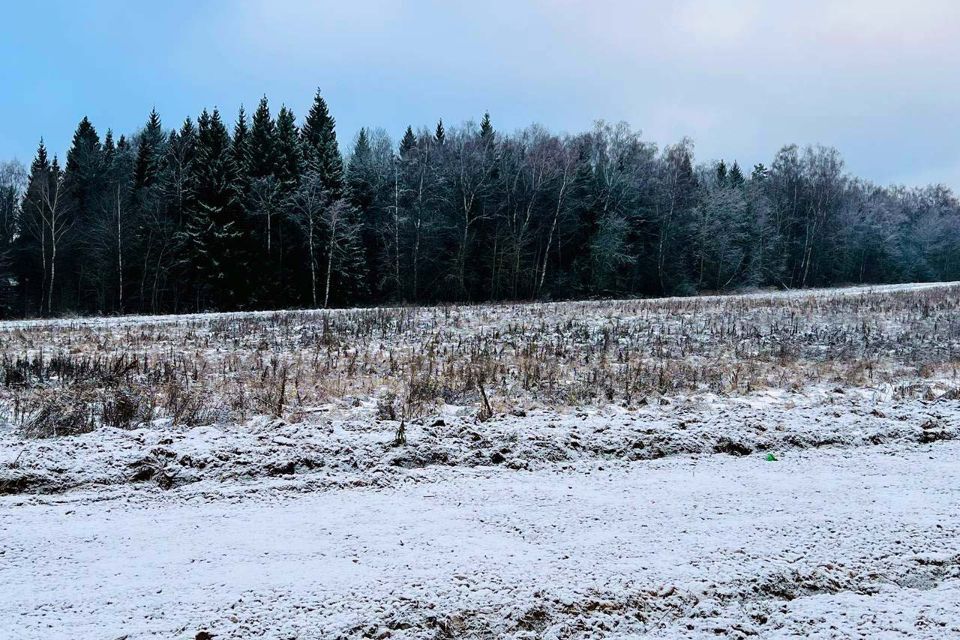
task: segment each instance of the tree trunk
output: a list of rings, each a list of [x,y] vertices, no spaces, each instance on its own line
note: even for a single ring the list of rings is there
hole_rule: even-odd
[[[316,308],[317,306],[316,266],[315,249],[315,244],[312,219],[309,224],[308,234],[310,260],[311,276],[312,307]]]
[[[55,264],[57,249],[56,239],[52,232],[52,235],[50,269],[50,277],[47,303],[48,309],[48,315],[52,315],[52,299],[55,280]]]
[[[536,292],[536,297],[540,295],[545,281],[550,251],[554,234],[556,230],[558,223],[559,214],[561,210],[566,184],[566,172],[565,170],[563,181],[558,195],[557,204],[548,237],[543,259],[543,266]]]
[[[117,240],[118,262],[118,310],[121,315],[123,312],[123,271],[122,248],[121,218],[120,189],[118,185],[117,190]]]
[[[399,180],[397,164],[395,160],[394,165],[394,250],[395,283],[397,296],[398,300],[403,298],[400,274],[400,249],[399,230],[400,226],[399,211]]]
[[[328,308],[331,282],[332,267],[333,259],[334,241],[332,237],[331,240],[327,258],[327,268],[324,301],[324,309]]]

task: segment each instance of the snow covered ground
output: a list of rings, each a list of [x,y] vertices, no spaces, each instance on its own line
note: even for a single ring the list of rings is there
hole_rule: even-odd
[[[581,638],[713,636],[948,637],[960,631],[960,443],[876,447],[867,450],[819,449],[768,462],[761,456],[686,456],[636,463],[588,463],[572,468],[518,472],[495,468],[430,470],[424,480],[391,488],[304,492],[259,486],[221,496],[214,486],[160,493],[82,491],[51,499],[6,498],[0,517],[4,543],[0,573],[0,636],[8,638],[192,638],[202,629],[226,638],[433,637]]]
[[[956,345],[936,337],[949,323],[944,319],[923,339],[921,373],[906,355],[909,338],[892,330],[907,312],[895,316],[876,320],[880,338],[904,379],[823,379],[741,393],[684,392],[611,403],[526,407],[478,421],[476,407],[445,405],[406,424],[406,445],[394,446],[397,421],[379,418],[374,397],[298,411],[296,416],[177,426],[161,422],[132,429],[101,428],[78,436],[25,440],[12,425],[0,429],[0,639],[147,638],[712,638],[717,637],[960,638],[960,408]],[[783,294],[783,303],[806,296],[883,296],[940,288],[960,296],[951,285]],[[809,326],[808,350],[837,338],[828,326]]]

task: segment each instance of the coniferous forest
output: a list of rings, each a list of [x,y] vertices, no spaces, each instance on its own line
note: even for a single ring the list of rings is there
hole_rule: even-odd
[[[154,110],[141,130],[125,136],[100,131],[86,118],[81,119],[65,158],[52,157],[42,141],[30,166],[0,163],[0,306],[5,317],[180,312],[462,301],[529,300],[679,294],[763,287],[794,288],[842,284],[960,279],[960,203],[947,187],[883,187],[847,174],[839,153],[833,148],[784,146],[766,166],[742,167],[734,160],[697,164],[691,140],[659,148],[625,125],[597,124],[590,132],[560,136],[536,125],[512,134],[497,130],[486,113],[479,124],[406,130],[396,143],[383,129],[362,129],[342,155],[333,117],[319,92],[304,119],[283,106],[274,113],[265,97],[250,116],[242,109],[231,119],[214,109],[170,128]]]

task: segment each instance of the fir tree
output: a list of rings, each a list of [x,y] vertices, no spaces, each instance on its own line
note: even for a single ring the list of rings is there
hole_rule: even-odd
[[[435,132],[434,137],[435,142],[439,145],[443,145],[445,140],[445,131],[442,119],[440,119],[437,124]]]

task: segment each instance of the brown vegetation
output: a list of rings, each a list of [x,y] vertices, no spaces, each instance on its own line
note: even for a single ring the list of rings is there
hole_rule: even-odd
[[[483,416],[533,404],[560,406],[643,403],[654,397],[688,393],[742,394],[767,388],[796,389],[814,383],[867,386],[889,383],[903,396],[923,394],[932,380],[956,380],[960,350],[960,292],[955,286],[862,294],[819,293],[625,301],[261,313],[161,318],[15,323],[0,333],[0,397],[7,415],[27,436],[44,437],[81,433],[102,425],[133,429],[157,418],[181,426],[245,420],[257,414],[294,419],[313,408],[331,402],[376,401],[381,418],[394,419],[423,415],[442,402],[474,405]]]

